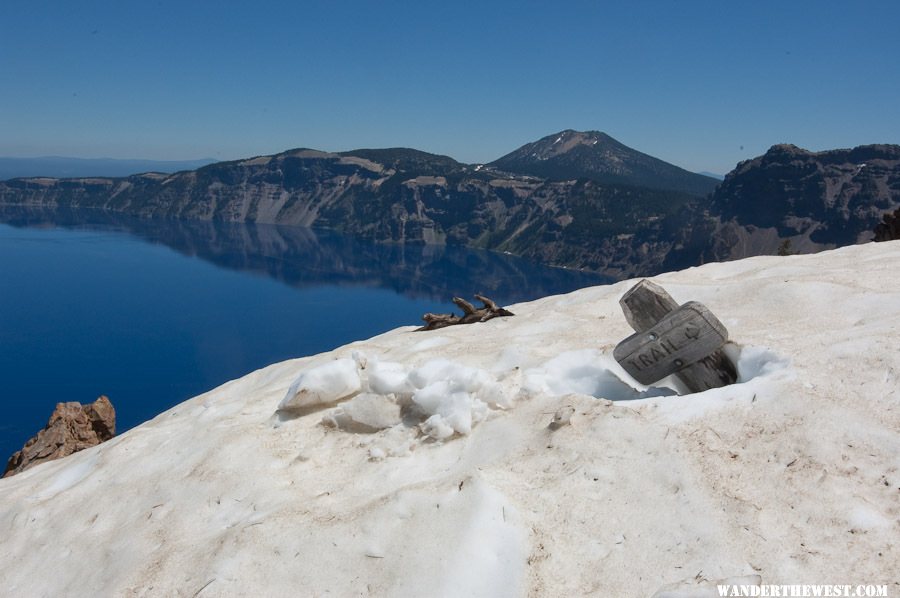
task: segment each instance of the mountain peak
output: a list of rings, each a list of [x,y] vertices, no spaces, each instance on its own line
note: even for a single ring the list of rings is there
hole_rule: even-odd
[[[598,131],[578,131],[567,129],[525,145],[488,165],[495,169],[520,174],[530,175],[552,180],[561,180],[585,178],[608,184],[621,184],[682,191],[695,195],[704,195],[712,191],[717,185],[717,180],[690,172],[628,147],[605,133]]]
[[[775,157],[780,158],[787,156],[805,156],[812,155],[810,151],[789,143],[779,143],[770,147],[765,154],[765,157],[771,158]]]
[[[546,160],[567,153],[580,147],[594,148],[600,144],[618,143],[606,134],[598,131],[588,131],[584,132],[567,129],[548,136],[522,147],[519,151],[526,150],[531,152],[532,157],[538,160]]]

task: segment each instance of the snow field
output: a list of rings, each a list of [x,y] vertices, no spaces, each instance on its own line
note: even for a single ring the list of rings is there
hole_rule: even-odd
[[[702,393],[666,397],[668,383],[649,389],[629,383],[609,357],[616,343],[631,333],[616,302],[635,280],[512,306],[517,316],[425,334],[402,328],[328,353],[272,365],[185,402],[107,443],[0,481],[0,594],[14,596],[357,596],[709,596],[716,580],[738,579],[753,583],[887,583],[891,595],[900,592],[896,575],[900,524],[900,277],[900,242],[846,248],[811,256],[772,257],[703,266],[654,278],[679,301],[700,300],[724,321],[734,341],[741,383]]]

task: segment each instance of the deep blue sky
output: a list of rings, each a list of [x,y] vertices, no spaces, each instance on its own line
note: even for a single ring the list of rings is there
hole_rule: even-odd
[[[789,142],[814,150],[881,142],[900,143],[900,3],[895,0],[862,2],[578,2],[500,2],[180,1],[8,0],[0,4],[0,156],[66,156],[171,159],[202,158],[231,159],[301,147],[338,151],[364,147],[409,146],[471,162],[489,161],[525,143],[565,128],[602,130],[630,146],[692,170],[727,172],[740,160],[762,154],[772,143]]]

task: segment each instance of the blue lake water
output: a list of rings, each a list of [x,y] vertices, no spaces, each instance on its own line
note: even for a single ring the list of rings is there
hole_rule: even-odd
[[[45,424],[57,401],[90,402],[103,393],[111,398],[117,410],[119,433],[184,400],[271,363],[321,352],[401,326],[419,324],[422,313],[455,311],[449,298],[484,293],[503,305],[608,282],[599,276],[539,266],[501,254],[448,247],[377,245],[326,232],[290,227],[141,220],[100,214],[5,213],[0,214],[0,397],[5,416],[0,423],[0,460],[4,460]]]

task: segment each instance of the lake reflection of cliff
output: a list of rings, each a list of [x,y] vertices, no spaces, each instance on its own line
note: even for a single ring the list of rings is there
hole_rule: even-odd
[[[542,266],[511,256],[459,247],[374,244],[327,231],[269,225],[167,220],[143,220],[107,212],[39,211],[5,208],[0,211],[0,221],[17,226],[60,226],[69,228],[98,227],[123,231],[151,242],[165,245],[183,254],[199,257],[221,267],[264,275],[295,287],[327,285],[354,285],[390,289],[409,297],[449,302],[450,297],[483,293],[505,305],[611,281],[598,275]]]

